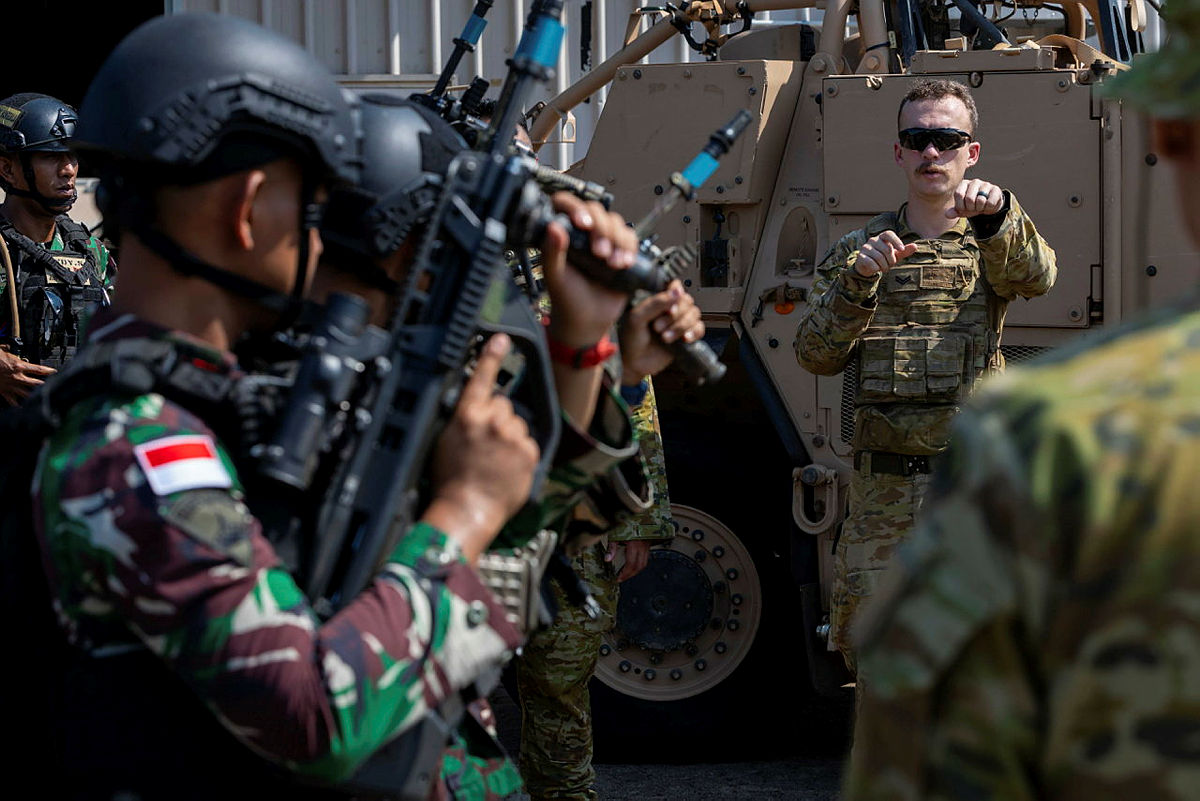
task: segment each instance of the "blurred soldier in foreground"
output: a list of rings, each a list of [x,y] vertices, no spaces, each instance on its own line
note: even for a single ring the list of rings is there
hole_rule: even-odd
[[[939,468],[922,523],[907,546],[898,551],[891,574],[859,628],[860,670],[867,678],[846,788],[847,799],[1077,799],[1090,801],[1200,799],[1200,508],[1200,307],[1194,297],[1110,333],[1093,337],[985,387],[958,418],[946,463]],[[1164,8],[1170,38],[1162,51],[1135,62],[1132,71],[1114,79],[1108,90],[1154,116],[1155,150],[1174,162],[1180,206],[1196,242],[1200,234],[1200,1],[1177,0]]]
[[[223,797],[395,797],[390,788],[365,790],[352,784],[359,770],[382,747],[484,671],[498,667],[522,638],[471,565],[528,496],[539,451],[509,401],[493,391],[508,346],[503,336],[488,342],[439,441],[430,474],[431,501],[366,589],[327,622],[319,619],[266,538],[233,460],[242,434],[232,392],[244,375],[229,349],[244,334],[268,332],[291,323],[307,290],[321,245],[317,231],[326,187],[356,179],[357,133],[350,107],[332,76],[301,48],[257,26],[223,15],[180,15],[154,19],[128,36],[103,65],[86,95],[78,140],[100,163],[103,212],[121,230],[129,281],[116,306],[95,319],[87,346],[36,397],[51,430],[38,458],[31,522],[10,510],[4,521],[5,554],[32,525],[58,620],[28,638],[31,654],[53,654],[58,661],[22,678],[47,683],[50,704],[34,713],[45,737],[31,737],[46,797],[218,798]],[[598,218],[614,260],[628,260],[635,243],[619,222]],[[618,295],[592,324],[606,331],[624,304]],[[561,336],[592,336],[564,315]],[[565,235],[552,239],[561,261]],[[37,570],[19,569],[28,586]]]
[[[794,343],[800,365],[819,375],[837,374],[853,361],[856,367],[854,454],[847,513],[837,542],[830,605],[831,639],[853,673],[857,665],[849,634],[859,606],[871,595],[895,547],[907,537],[922,502],[935,457],[946,447],[951,422],[961,404],[985,374],[998,371],[1003,363],[999,347],[1006,306],[1012,299],[1045,294],[1056,279],[1055,256],[1011,192],[981,179],[963,177],[980,159],[977,110],[967,87],[949,80],[915,81],[900,104],[894,158],[908,182],[907,202],[895,213],[883,213],[837,242],[820,265]]]
[[[23,93],[0,100],[0,185],[6,193],[0,211],[0,399],[14,406],[76,352],[83,321],[97,308],[108,303],[113,274],[108,251],[83,225],[66,216],[78,198],[75,186],[79,162],[69,143],[78,120],[75,110],[59,100],[42,94]]]

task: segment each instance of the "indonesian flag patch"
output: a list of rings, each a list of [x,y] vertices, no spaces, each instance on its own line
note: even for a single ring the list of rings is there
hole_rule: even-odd
[[[179,435],[154,440],[134,447],[135,455],[147,478],[151,488],[158,495],[163,496],[186,490],[201,488],[229,488],[232,484],[231,476],[219,458],[212,438],[206,435]]]

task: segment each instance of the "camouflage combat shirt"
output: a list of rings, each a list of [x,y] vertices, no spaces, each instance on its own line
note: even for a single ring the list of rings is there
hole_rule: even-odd
[[[943,469],[936,473],[925,520],[893,560],[891,571],[857,633],[866,685],[846,788],[846,799],[1057,799],[1061,801],[1200,798],[1200,363],[1200,302],[1159,313],[1124,330],[1072,345],[1032,368],[1015,371],[983,388],[959,417]]]
[[[486,669],[501,665],[521,638],[452,541],[432,526],[419,522],[397,546],[373,584],[327,623],[318,619],[244,504],[242,487],[228,451],[209,426],[187,410],[157,394],[121,397],[100,395],[73,407],[43,448],[34,480],[34,521],[57,614],[71,642],[87,652],[132,646],[149,650],[181,676],[230,731],[257,752],[301,774],[336,782],[349,776],[373,752]],[[115,319],[97,318],[92,340],[147,339],[182,341],[187,338],[128,316]],[[518,786],[511,765],[503,774],[465,758],[468,767],[490,771],[475,783],[500,797]],[[232,355],[207,349],[213,369],[231,369]]]
[[[847,367],[874,318],[882,286],[881,276],[862,277],[853,267],[858,251],[870,236],[864,228],[842,236],[818,265],[793,345],[802,367],[819,375],[835,375]],[[937,240],[924,240],[907,224],[906,203],[897,212],[896,232],[905,244],[919,242],[939,247],[944,240],[978,255],[977,269],[993,296],[997,330],[1002,323],[1006,303],[1019,296],[1029,298],[1044,294],[1053,285],[1057,272],[1055,254],[1042,238],[1012,193],[1005,191],[1006,208],[996,214],[972,219],[961,218]],[[950,423],[958,407],[953,401],[859,405],[856,411],[855,448],[915,454],[935,454],[945,449]],[[971,382],[980,377],[975,374],[968,376]]]
[[[106,291],[110,291],[114,288],[115,268],[110,270],[111,254],[101,241],[91,234],[83,247],[95,257],[96,273]],[[0,339],[10,336],[12,332],[12,314],[8,294],[9,290],[7,273],[0,264]],[[66,246],[60,230],[56,228],[52,240],[43,246],[52,253],[63,253]],[[22,253],[16,245],[8,244],[14,272],[19,273],[24,258]]]

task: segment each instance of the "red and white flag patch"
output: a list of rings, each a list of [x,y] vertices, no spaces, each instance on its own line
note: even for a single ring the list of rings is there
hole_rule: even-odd
[[[213,439],[206,435],[178,435],[157,439],[134,447],[135,455],[147,478],[151,488],[157,495],[167,495],[185,490],[201,488],[229,488],[232,484],[231,476],[218,456]]]

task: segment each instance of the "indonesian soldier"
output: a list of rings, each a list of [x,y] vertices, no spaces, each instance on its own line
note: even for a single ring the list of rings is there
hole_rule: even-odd
[[[984,375],[1001,369],[1000,337],[1007,304],[1017,297],[1031,298],[1047,292],[1056,278],[1055,256],[1010,190],[964,173],[979,161],[978,116],[973,98],[963,85],[947,80],[916,81],[900,104],[894,159],[908,181],[907,201],[896,212],[882,214],[838,241],[819,266],[794,343],[799,363],[814,373],[832,376],[852,364],[855,386],[854,471],[851,476],[847,515],[837,542],[830,605],[831,639],[852,672],[857,668],[849,632],[860,604],[871,595],[894,548],[908,535],[921,502],[935,458],[946,447],[950,424],[960,405]]]
[[[70,144],[78,118],[72,107],[45,94],[23,93],[0,100],[0,184],[6,195],[0,210],[0,399],[14,406],[66,361],[77,349],[82,324],[95,309],[108,303],[114,270],[107,249],[82,225],[66,216],[78,198],[75,184],[79,164]]]
[[[1200,796],[1200,607],[1200,492],[1200,305],[1193,296],[1114,331],[1083,340],[985,387],[957,419],[948,458],[938,469],[925,516],[860,626],[861,671],[867,678],[846,790],[847,799],[1045,799],[1101,801],[1136,798],[1191,801]],[[1173,161],[1180,208],[1196,244],[1200,242],[1200,2],[1176,0],[1163,7],[1169,38],[1162,51],[1145,57],[1104,89],[1154,116],[1154,152]]]
[[[364,163],[370,165],[356,186],[333,193],[321,228],[325,248],[312,293],[318,300],[333,291],[350,291],[368,298],[379,316],[385,316],[406,276],[413,252],[412,242],[423,236],[440,185],[453,157],[467,145],[448,124],[421,105],[381,93],[362,95],[360,109],[364,140]],[[636,459],[637,447],[629,421],[616,402],[616,394],[610,387],[601,393],[581,394],[593,408],[573,404],[563,410],[563,441],[541,501],[541,523],[562,530],[564,517],[590,487],[627,459]],[[488,732],[488,713],[482,699],[468,706],[469,716],[453,736],[443,758],[444,793],[454,799],[501,797],[520,787],[516,773]],[[640,305],[641,312],[632,322],[639,328],[629,336],[631,351],[644,365],[659,369],[671,360],[669,351],[661,365],[656,359],[661,348],[651,343],[651,326],[662,313],[668,323],[678,320],[685,334],[699,319],[694,304],[680,301],[670,310],[660,297],[657,303]],[[563,267],[551,251],[543,273],[549,293],[547,309],[562,319],[580,316],[572,307],[582,301],[595,308],[594,289],[565,291]],[[557,387],[572,394],[572,384],[591,383],[601,363],[554,364]],[[620,225],[620,218],[568,195],[556,195],[555,203],[577,216],[586,213],[600,222]],[[583,611],[558,590],[559,617],[587,619]],[[590,432],[576,421],[591,418]],[[583,572],[582,576],[596,591],[592,575]],[[543,632],[537,632],[532,642],[542,642]],[[606,596],[596,590],[597,598],[603,606]]]
[[[51,770],[35,771],[49,796],[170,798],[269,797],[372,798],[397,788],[353,783],[382,746],[509,655],[521,638],[472,566],[506,520],[527,500],[539,452],[524,421],[494,388],[507,347],[504,336],[488,341],[438,444],[429,478],[431,501],[367,588],[327,622],[317,617],[260,528],[232,458],[242,422],[229,397],[243,375],[229,348],[245,334],[270,332],[294,319],[321,247],[317,227],[327,187],[356,178],[358,133],[348,102],[331,75],[301,48],[255,25],[217,14],[155,18],[129,35],[102,66],[85,97],[79,139],[101,166],[105,218],[119,226],[130,279],[115,307],[98,313],[85,349],[40,391],[38,407],[51,431],[37,458],[32,519],[59,631],[28,643],[29,654],[59,659],[22,675],[23,687],[49,684],[51,730],[45,739],[29,738]],[[592,299],[590,317],[562,317],[558,335],[580,342],[607,329],[623,307],[622,298]],[[576,222],[605,240],[613,269],[629,264],[636,241],[618,220],[598,216]],[[548,259],[563,263],[566,236],[555,226],[547,238]],[[22,528],[10,509],[4,520],[5,550]],[[403,785],[414,777],[383,771]]]

